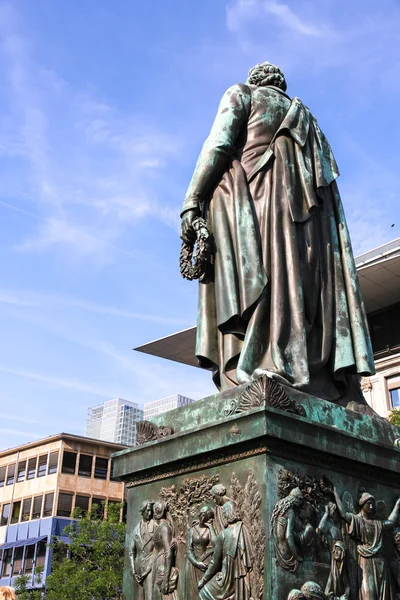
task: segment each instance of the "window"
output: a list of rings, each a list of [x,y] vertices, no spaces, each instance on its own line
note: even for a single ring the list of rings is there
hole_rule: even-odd
[[[26,546],[25,553],[24,570],[24,574],[31,574],[33,570],[33,565],[35,546],[33,545],[28,545],[30,546]]]
[[[6,471],[6,466],[2,466],[1,468],[0,466],[0,487],[4,487]]]
[[[75,508],[77,508],[81,509],[83,515],[87,513],[89,506],[89,497],[87,496],[76,495],[75,502]]]
[[[4,577],[9,576],[11,573],[11,566],[12,552],[12,548],[5,550],[3,554],[3,560],[2,571],[1,576]]]
[[[3,526],[8,524],[8,522],[10,511],[10,505],[9,503],[7,504],[3,504],[2,509],[1,519],[0,522],[0,526]]]
[[[64,493],[60,492],[58,499],[57,516],[71,517],[72,503],[73,495],[68,493]]]
[[[54,493],[47,493],[49,494],[45,494],[44,501],[43,517],[47,517],[52,516],[54,499]]]
[[[400,375],[398,376],[390,377],[386,379],[387,384],[387,388],[389,392],[392,406],[394,408],[400,408]]]
[[[11,524],[14,524],[19,522],[20,512],[21,514],[21,501],[15,501],[17,502],[13,502],[12,509],[11,520]]]
[[[108,462],[109,462],[107,458],[104,458],[96,457],[95,461],[95,465],[94,478],[101,479],[107,479],[108,466]]]
[[[37,567],[45,565],[46,547],[47,546],[46,541],[40,541],[38,545],[36,557],[36,562],[35,566]]]
[[[18,464],[17,477],[17,482],[21,482],[24,481],[26,472],[26,465],[27,461],[25,459],[24,461],[20,461]]]
[[[22,570],[22,563],[24,546],[20,546],[15,548],[14,557],[14,559],[12,571],[12,576],[14,576],[19,575]]]
[[[15,470],[16,464],[14,463],[9,465],[8,466],[6,485],[12,485],[14,484],[15,474]]]
[[[73,452],[64,451],[63,453],[62,468],[62,473],[69,474],[75,474],[76,466],[76,462],[77,454]]]
[[[57,471],[59,452],[57,451],[55,452],[50,453],[49,459],[48,472],[49,475],[57,472]]]
[[[93,456],[82,454],[80,454],[79,460],[79,464],[78,475],[80,476],[87,477],[91,477],[92,468]]]
[[[36,473],[36,469],[37,457],[35,457],[28,460],[28,466],[27,479],[29,480],[35,478]]]
[[[27,521],[30,519],[30,515],[32,503],[32,498],[27,498],[23,500],[22,507],[22,514],[21,521]]]
[[[42,506],[43,496],[36,496],[33,501],[33,506],[31,519],[39,519],[41,515]]]
[[[104,509],[105,499],[103,498],[92,498],[92,513],[94,518],[104,519]]]
[[[46,475],[47,468],[47,464],[48,454],[40,456],[39,455],[38,462],[37,477],[42,477]]]

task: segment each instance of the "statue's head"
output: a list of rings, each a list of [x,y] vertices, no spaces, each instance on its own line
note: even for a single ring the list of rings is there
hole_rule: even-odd
[[[226,487],[222,484],[217,484],[211,488],[210,492],[213,499],[216,504],[216,505],[221,506],[223,503],[224,496],[226,495]]]
[[[301,591],[304,597],[308,600],[321,600],[326,597],[321,587],[317,583],[312,581],[307,581],[309,582],[304,583],[302,587],[301,586]]]
[[[166,502],[160,501],[158,501],[154,503],[154,518],[157,520],[164,518],[165,518],[168,508],[168,506]]]
[[[335,541],[332,548],[332,556],[335,562],[339,562],[343,561],[345,554],[345,547],[342,541]]]
[[[287,599],[288,600],[304,600],[304,597],[301,591],[297,589],[292,589],[289,593]]]
[[[304,500],[304,496],[299,487],[296,487],[291,490],[289,494],[289,498],[291,498],[291,505],[294,506],[300,506],[303,504]]]
[[[371,518],[375,516],[376,510],[376,502],[374,496],[367,492],[363,492],[359,501],[359,505],[363,514]]]
[[[143,520],[148,521],[152,519],[153,515],[153,511],[154,501],[148,500],[144,500],[146,501],[142,502],[140,510],[140,514],[142,515]]]
[[[400,531],[399,531],[395,533],[394,538],[394,542],[398,551],[400,551]]]
[[[240,516],[237,509],[236,504],[232,501],[228,501],[223,505],[222,512],[222,516],[223,520],[227,526],[240,520]]]
[[[199,512],[199,521],[201,525],[210,521],[214,518],[214,512],[213,508],[207,505],[206,505],[202,507],[201,508]]]
[[[286,91],[287,86],[285,78],[281,70],[276,66],[268,62],[255,65],[249,72],[246,84],[260,86],[274,86],[279,88],[283,91]]]

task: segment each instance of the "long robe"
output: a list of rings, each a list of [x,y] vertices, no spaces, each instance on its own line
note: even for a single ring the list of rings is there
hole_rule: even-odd
[[[182,209],[182,215],[189,209],[201,207],[215,241],[214,274],[208,281],[199,285],[199,296],[196,353],[201,367],[212,368],[215,384],[222,390],[243,383],[264,372],[273,372],[290,385],[335,401],[343,394],[347,384],[346,374],[374,374],[373,355],[348,231],[336,182],[339,172],[328,142],[308,108],[297,98],[291,99],[278,88],[238,84],[230,88],[223,97],[211,132],[202,149]]]

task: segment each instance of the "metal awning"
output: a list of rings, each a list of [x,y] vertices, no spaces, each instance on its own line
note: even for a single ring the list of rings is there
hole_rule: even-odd
[[[41,541],[45,540],[49,536],[45,535],[39,537],[13,541],[14,542],[7,542],[0,546],[0,550],[5,550],[11,548],[32,545],[34,545]]]

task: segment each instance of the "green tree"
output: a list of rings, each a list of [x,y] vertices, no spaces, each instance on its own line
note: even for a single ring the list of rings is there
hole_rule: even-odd
[[[43,577],[43,567],[41,566],[34,569],[34,577],[35,583],[39,589],[31,589],[31,575],[20,575],[15,578],[13,584],[19,600],[42,600],[43,596],[43,592],[41,588],[41,585]]]
[[[123,577],[125,534],[126,526],[120,519],[122,505],[113,503],[106,506],[106,516],[104,520],[95,509],[85,516],[78,509],[72,516],[78,520],[64,529],[64,534],[70,538],[71,542],[67,545],[56,539],[52,542],[53,556],[52,572],[46,580],[46,600],[108,600],[122,600],[122,583]]]
[[[393,409],[389,414],[388,419],[391,424],[396,426],[399,427],[400,427],[400,409]]]

